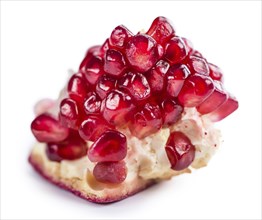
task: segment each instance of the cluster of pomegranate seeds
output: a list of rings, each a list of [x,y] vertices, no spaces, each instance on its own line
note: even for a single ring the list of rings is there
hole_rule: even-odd
[[[59,115],[53,116],[44,113],[36,117],[31,126],[32,131],[38,141],[47,143],[47,154],[50,160],[59,161],[63,159],[72,160],[87,155],[91,162],[96,163],[93,173],[98,181],[108,183],[120,183],[124,181],[127,174],[127,170],[124,160],[127,154],[127,141],[125,135],[116,130],[120,127],[128,127],[132,135],[140,139],[144,138],[158,131],[163,127],[167,127],[173,125],[180,119],[185,108],[195,108],[199,113],[214,122],[221,120],[226,117],[238,108],[238,101],[223,88],[223,75],[221,70],[215,65],[208,62],[199,51],[195,50],[192,44],[188,39],[178,36],[169,21],[164,17],[159,17],[154,20],[147,33],[139,33],[135,35],[123,25],[117,26],[112,32],[109,38],[100,46],[91,47],[87,52],[76,73],[70,79],[67,86],[67,97],[61,101]],[[171,164],[171,168],[175,170],[182,170],[189,166],[194,159],[195,148],[184,134],[180,132],[175,132],[170,135],[165,149]],[[87,151],[86,141],[94,142]]]

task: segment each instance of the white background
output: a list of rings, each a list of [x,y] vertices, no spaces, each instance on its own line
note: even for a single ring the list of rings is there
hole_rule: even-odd
[[[6,219],[60,219],[117,218],[200,219],[250,219],[261,218],[261,20],[261,2],[223,2],[188,2],[139,1],[129,2],[85,2],[81,1],[53,2],[1,2],[1,218]],[[27,158],[34,141],[29,127],[33,117],[33,106],[36,101],[43,97],[56,98],[67,78],[67,70],[71,68],[76,71],[87,48],[92,45],[103,43],[116,25],[123,24],[135,33],[149,27],[154,18],[160,15],[165,16],[172,20],[179,35],[187,37],[193,42],[194,46],[204,54],[208,60],[222,67],[224,71],[226,87],[238,98],[240,105],[238,111],[216,125],[222,129],[224,141],[223,145],[207,167],[187,175],[180,176],[157,185],[139,194],[117,203],[106,205],[97,205],[81,199],[48,183],[37,175],[27,163]]]

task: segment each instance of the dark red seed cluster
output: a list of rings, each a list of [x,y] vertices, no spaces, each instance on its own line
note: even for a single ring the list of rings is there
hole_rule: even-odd
[[[169,21],[163,17],[159,17],[154,20],[147,33],[139,33],[135,35],[123,25],[116,27],[103,45],[90,48],[87,52],[76,73],[70,78],[67,88],[68,96],[60,104],[60,111],[58,116],[52,116],[45,114],[38,116],[32,123],[32,131],[39,141],[48,143],[48,155],[51,160],[59,161],[63,159],[74,159],[82,157],[86,152],[83,141],[90,141],[94,142],[88,151],[88,156],[90,160],[97,163],[94,172],[95,177],[100,181],[117,183],[123,181],[126,175],[126,169],[123,161],[127,152],[125,136],[117,131],[116,127],[128,127],[133,135],[141,139],[153,134],[162,128],[172,125],[179,120],[185,107],[196,108],[199,113],[208,116],[211,121],[218,121],[229,115],[238,108],[238,102],[222,87],[223,77],[220,69],[206,60],[201,53],[195,50],[189,40],[178,36]],[[192,162],[194,149],[191,144],[189,139],[182,134],[176,133],[171,135],[168,142],[174,144],[167,145],[166,150],[173,169],[179,170],[187,167]],[[117,176],[112,175],[107,172],[103,173],[106,169],[115,174],[114,170],[118,170],[121,175]],[[77,148],[76,143],[80,143]]]

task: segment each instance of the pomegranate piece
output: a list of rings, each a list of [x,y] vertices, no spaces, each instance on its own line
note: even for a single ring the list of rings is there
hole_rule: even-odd
[[[141,139],[158,131],[162,126],[162,116],[160,108],[156,103],[146,103],[144,107],[134,115],[132,122],[129,126],[129,128],[132,134],[140,139]]]
[[[172,37],[167,43],[165,47],[165,58],[172,64],[176,64],[181,62],[187,55],[187,51],[186,46],[182,39],[183,38],[177,37]]]
[[[93,93],[90,93],[88,97],[84,103],[84,109],[86,114],[98,114],[100,113],[101,105],[101,100],[95,92],[91,92]]]
[[[181,115],[183,111],[183,107],[176,102],[175,100],[169,99],[165,99],[161,104],[162,110],[163,122],[163,126],[169,126],[177,122],[181,117]]]
[[[60,106],[59,119],[62,125],[66,126],[73,129],[77,129],[79,125],[79,110],[76,101],[73,101],[75,100],[68,98],[66,98],[62,100]]]
[[[83,103],[84,99],[88,92],[88,85],[83,76],[82,73],[75,73],[70,79],[68,83],[67,90],[70,98],[78,102],[79,103]]]
[[[69,133],[69,129],[61,125],[58,120],[55,119],[50,115],[46,113],[40,115],[35,118],[31,124],[31,128],[32,132],[36,138],[39,142],[57,142],[62,141],[67,138],[67,137]]]
[[[171,133],[165,147],[166,152],[171,165],[171,168],[177,171],[183,170],[184,169],[188,167],[193,161],[195,157],[195,147],[187,136],[181,132],[174,132],[172,133]]]
[[[221,105],[212,112],[206,115],[212,122],[216,122],[221,120],[223,119],[235,111],[238,107],[238,102],[235,97],[231,96],[233,95],[228,94],[229,96],[227,100]]]
[[[111,91],[116,88],[116,81],[115,79],[111,77],[106,74],[105,74],[101,76],[98,81],[96,87],[96,92],[102,100],[103,99],[104,99],[110,91]]]
[[[169,68],[169,63],[163,60],[161,60],[156,63],[156,64],[146,75],[146,77],[150,86],[151,90],[153,93],[157,93],[163,91],[164,87],[166,83],[165,76]]]
[[[190,56],[184,61],[185,63],[188,67],[192,74],[199,73],[205,75],[209,75],[209,68],[207,63],[205,59],[197,56],[192,56],[194,55]]]
[[[81,123],[79,130],[79,135],[80,133],[81,138],[87,141],[96,141],[105,131],[113,129],[113,127],[106,122],[101,116],[89,115],[91,116],[87,116],[85,120]]]
[[[103,44],[100,49],[100,55],[99,53],[100,57],[104,57],[104,56],[106,52],[109,48],[109,39],[106,39],[106,40]]]
[[[119,184],[123,182],[126,178],[127,174],[127,168],[124,161],[119,161],[121,162],[101,162],[97,163],[95,167],[94,166],[93,174],[96,180],[103,183],[110,184]]]
[[[61,142],[57,143],[48,143],[46,151],[47,155],[50,160],[59,162],[63,159],[70,160],[74,160],[82,157],[86,155],[87,153],[87,148],[85,143],[75,131],[71,131],[69,136],[68,137],[68,138]]]
[[[189,68],[188,70],[187,66],[182,64],[183,65],[177,65],[171,66],[167,74],[167,94],[172,97],[177,97],[179,93],[183,86],[185,80],[188,76],[190,73]]]
[[[195,74],[187,77],[181,90],[178,96],[178,99],[181,104],[185,107],[195,107],[201,104],[214,90],[214,85],[212,80],[210,77],[200,74]]]
[[[223,82],[223,74],[221,69],[215,65],[210,63],[208,64],[210,71],[210,75],[209,73],[210,77],[214,80],[217,80]]]
[[[114,130],[109,130],[111,131],[106,131],[92,144],[88,150],[88,154],[87,154],[90,161],[95,162],[114,162],[122,160],[126,157],[127,153],[127,141],[125,135],[119,132]]]
[[[126,67],[126,62],[122,53],[116,50],[111,49],[107,50],[105,57],[104,70],[104,71],[113,76],[114,76],[118,77],[122,75]]]
[[[127,94],[118,90],[112,90],[103,101],[102,104],[102,112],[103,116],[110,124],[117,125],[122,125],[129,121],[135,106],[133,105],[131,97]]]
[[[150,95],[150,87],[147,80],[145,76],[139,73],[129,72],[128,71],[118,82],[118,87],[122,89],[124,89],[128,91],[130,95],[132,95],[134,99],[138,101],[147,99]]]
[[[192,42],[190,40],[186,38],[182,37],[182,39],[186,47],[187,54],[189,54],[189,55],[193,53],[194,51]]]
[[[88,62],[89,62],[92,57],[96,56],[100,56],[101,47],[99,45],[95,45],[97,46],[94,46],[88,49],[87,53],[86,54],[79,67],[79,72],[84,73],[86,70],[86,66]]]
[[[163,48],[159,45],[156,42],[153,38],[147,35],[143,34],[139,34],[132,37],[131,38],[127,44],[126,47],[125,54],[126,52],[126,57],[132,67],[139,72],[145,72],[149,70],[158,60],[163,54]]]
[[[198,112],[202,114],[206,114],[209,113],[213,111],[221,105],[226,101],[228,96],[226,92],[223,90],[222,85],[219,81],[215,81],[213,82],[215,87],[213,93],[200,104],[197,108]]]
[[[145,33],[147,34],[154,38],[159,44],[163,44],[173,36],[175,35],[175,32],[172,26],[168,20],[167,18],[160,16],[161,17],[157,17],[152,23],[151,26],[147,32]]]
[[[124,47],[128,41],[133,35],[125,26],[121,25],[119,26],[118,26],[113,30],[109,39],[110,47],[120,49],[120,50],[124,48]]]

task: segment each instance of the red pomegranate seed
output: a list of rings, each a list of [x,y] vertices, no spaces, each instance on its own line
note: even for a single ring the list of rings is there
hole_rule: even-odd
[[[162,91],[163,90],[166,83],[165,80],[165,76],[169,68],[169,63],[163,60],[161,60],[156,63],[156,64],[146,75],[146,77],[150,86],[152,92],[157,93]]]
[[[96,56],[100,56],[101,47],[97,45],[95,46],[94,46],[88,49],[87,53],[86,54],[79,67],[79,71],[83,73],[86,71],[86,66],[88,62],[89,62],[92,57]]]
[[[182,39],[186,47],[187,54],[189,54],[189,55],[193,53],[194,49],[193,51],[193,45],[191,41],[186,38],[182,37]]]
[[[100,182],[105,183],[117,184],[121,183],[126,179],[127,173],[127,169],[124,161],[119,161],[121,162],[103,162],[97,163],[95,167],[94,166],[93,174],[96,180]]]
[[[61,125],[58,120],[54,119],[51,115],[45,113],[40,115],[35,118],[31,124],[31,128],[32,132],[36,138],[39,142],[58,142],[63,140],[67,137],[69,133],[69,129]]]
[[[206,61],[204,57],[203,56],[199,51],[196,50],[192,52],[192,55],[198,57],[202,58]]]
[[[118,87],[122,89],[127,89],[125,90],[129,91],[130,95],[132,95],[134,99],[138,101],[147,99],[150,95],[150,87],[147,80],[145,76],[139,73],[127,72],[118,82]]]
[[[109,41],[110,45],[112,48],[123,49],[127,42],[133,35],[125,26],[121,25],[115,28],[111,34]]]
[[[177,97],[180,91],[183,86],[185,79],[190,75],[190,71],[189,70],[186,66],[182,64],[183,65],[177,65],[171,66],[167,74],[167,94],[172,97]]]
[[[100,49],[101,53],[100,51],[100,57],[104,57],[104,56],[106,52],[109,48],[109,39],[107,39],[103,44]]]
[[[205,59],[197,56],[192,56],[194,55],[190,56],[189,55],[188,59],[185,59],[184,64],[186,64],[191,72],[192,74],[199,73],[205,75],[209,75],[209,68]]]
[[[199,105],[212,93],[214,89],[214,85],[212,80],[210,77],[200,74],[193,74],[195,75],[190,75],[185,81],[183,86],[178,96],[178,99],[181,104],[186,107],[195,107]]]
[[[238,107],[238,100],[237,102],[236,98],[229,94],[229,96],[227,100],[221,105],[212,112],[206,115],[212,122],[216,122],[221,120],[223,119],[235,111]]]
[[[105,131],[90,147],[87,154],[90,161],[95,162],[114,162],[122,160],[126,157],[127,153],[127,141],[125,135],[117,131],[111,130],[109,131]]]
[[[183,111],[183,107],[176,102],[175,100],[169,99],[165,99],[161,104],[162,109],[163,123],[164,126],[168,126],[173,124],[178,121],[181,117],[181,115]]]
[[[171,64],[175,64],[179,63],[187,56],[187,52],[185,44],[181,38],[179,37],[172,37],[167,43],[165,49],[165,57]]]
[[[112,90],[107,96],[102,103],[102,109],[103,117],[111,124],[118,125],[122,125],[126,122],[130,120],[130,116],[132,113],[135,107],[132,102],[132,100],[130,96],[125,93],[118,90]]]
[[[86,155],[87,153],[87,148],[86,144],[80,137],[76,132],[71,131],[69,136],[68,137],[68,138],[61,142],[57,143],[48,143],[46,152],[49,159],[53,161],[57,161],[59,162],[63,159],[70,160],[74,160],[82,157]]]
[[[198,112],[202,114],[206,114],[211,112],[213,111],[221,105],[227,100],[227,94],[223,89],[221,84],[219,81],[215,81],[213,82],[215,87],[213,93],[200,104],[197,108]]]
[[[171,168],[177,171],[182,170],[188,167],[193,161],[195,157],[195,148],[192,144],[190,140],[186,135],[181,132],[174,132],[172,133],[171,133],[166,145],[165,149],[169,160],[171,165]]]
[[[124,58],[124,57],[121,52],[117,51],[118,50],[109,49],[106,53],[104,67],[104,71],[113,76],[114,76],[118,77],[122,75],[126,67],[126,62]]]
[[[131,124],[129,126],[131,133],[135,136],[141,139],[156,132],[161,128],[162,124],[162,116],[161,111],[158,105],[154,103],[146,103],[143,109],[135,114]]]
[[[68,85],[67,90],[70,98],[73,99],[79,103],[83,103],[84,99],[87,94],[88,90],[88,85],[83,76],[82,73],[75,73],[70,79],[68,83]]]
[[[126,57],[129,62],[134,69],[140,72],[145,72],[151,68],[163,54],[163,49],[159,48],[162,46],[157,45],[156,41],[151,37],[147,35],[142,34],[138,34],[130,39],[126,46]]]
[[[223,74],[221,69],[215,65],[210,63],[208,64],[210,71],[210,76],[213,80],[217,80],[223,82]]]
[[[113,127],[106,122],[101,116],[89,115],[91,116],[87,116],[85,120],[81,123],[81,125],[79,129],[79,133],[82,138],[87,141],[96,141],[102,134],[103,133],[108,130],[113,129]]]
[[[66,126],[73,129],[77,129],[79,125],[78,126],[79,120],[79,110],[76,101],[73,101],[75,100],[68,98],[66,98],[62,100],[60,106],[59,119],[62,125]]]
[[[99,114],[101,109],[101,100],[95,92],[91,92],[93,93],[88,94],[88,96],[85,102],[84,103],[84,109],[86,114]]]
[[[150,28],[149,29],[146,34],[147,34],[153,37],[159,44],[163,44],[172,37],[175,33],[175,32],[172,26],[168,20],[167,18],[163,17],[157,17],[152,23]]]
[[[115,89],[116,85],[116,79],[115,79],[111,77],[106,74],[105,74],[101,76],[98,81],[96,87],[96,92],[102,100],[103,99],[107,96],[108,93],[114,89]]]

